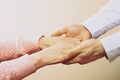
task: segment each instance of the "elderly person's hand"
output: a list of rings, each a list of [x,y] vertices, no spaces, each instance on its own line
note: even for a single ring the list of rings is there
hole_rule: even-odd
[[[75,25],[77,24],[73,25],[67,26],[62,29],[59,30],[55,32],[51,35],[52,37],[55,36],[53,37],[64,35],[67,37],[70,37],[80,39],[82,41],[86,40],[91,38],[91,33],[86,29],[88,28],[86,28],[82,25]]]
[[[76,57],[72,58],[70,59],[72,60],[69,60],[63,63],[66,64],[71,64],[76,63],[85,64],[96,60],[105,56],[106,55],[103,47],[100,41],[100,40],[95,39],[91,39],[89,40],[83,41],[80,45],[72,49],[71,52],[74,52],[71,54],[75,54]],[[77,57],[76,54],[76,53],[78,53]]]
[[[64,36],[60,36],[58,37],[43,37],[40,39],[38,44],[41,49],[43,49],[49,47],[58,43],[66,43],[64,44],[68,43],[72,45],[72,44],[75,45],[79,44],[80,42],[80,40],[79,39],[71,38],[67,38]]]
[[[51,37],[47,38],[43,38],[43,40],[40,40],[40,44],[39,42],[40,48],[41,46],[43,50],[42,50],[38,53],[37,53],[30,55],[37,69],[38,68],[39,68],[43,66],[52,64],[61,63],[72,58],[76,56],[76,54],[79,54],[77,53],[71,52],[71,49],[79,45],[80,45],[81,42],[77,39],[72,38],[58,37]]]

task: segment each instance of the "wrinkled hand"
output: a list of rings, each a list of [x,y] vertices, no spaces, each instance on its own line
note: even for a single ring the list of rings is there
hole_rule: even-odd
[[[76,56],[77,53],[70,52],[72,51],[70,50],[74,47],[76,47],[76,45],[74,45],[63,43],[60,43],[56,44],[52,46],[42,50],[42,55],[41,53],[42,61],[48,65],[50,64],[54,64],[63,62],[72,58]]]
[[[60,36],[58,37],[44,37],[40,39],[38,44],[41,49],[45,49],[45,48],[49,47],[58,43],[63,43],[68,44],[66,43],[73,45],[73,46],[79,44],[80,42],[80,40],[79,39],[71,38],[67,38],[64,36]]]
[[[85,64],[96,60],[105,56],[106,55],[103,47],[100,41],[96,39],[91,39],[83,42],[78,46],[72,49],[74,50],[71,52],[75,52],[73,53],[72,54],[76,53],[75,54],[75,56],[77,52],[78,53],[80,54],[75,57],[76,58],[71,58],[71,60],[69,60],[66,62],[63,63],[66,64],[71,64],[76,63]]]
[[[51,35],[52,37],[55,36],[53,37],[64,35],[67,37],[70,37],[80,39],[82,41],[86,40],[91,38],[91,35],[89,31],[82,25],[72,25],[65,27],[62,29],[57,31]]]
[[[75,47],[76,47],[82,43],[78,40],[80,39],[69,38],[61,37],[49,37],[47,38],[42,38],[45,40],[40,40],[39,46],[42,47],[43,51],[42,49],[39,53],[37,53],[30,55],[32,60],[33,60],[34,64],[35,64],[36,68],[39,68],[43,66],[52,64],[61,63],[74,57],[79,53],[77,53],[71,52],[71,49]]]

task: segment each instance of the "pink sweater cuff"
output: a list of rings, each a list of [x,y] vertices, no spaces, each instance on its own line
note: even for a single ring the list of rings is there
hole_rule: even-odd
[[[20,42],[18,42],[23,44],[19,45],[20,47],[22,45],[24,49],[25,53],[31,54],[32,53],[36,52],[40,50],[40,48],[38,44],[39,38],[41,37],[37,36],[32,36],[28,37],[21,37]]]

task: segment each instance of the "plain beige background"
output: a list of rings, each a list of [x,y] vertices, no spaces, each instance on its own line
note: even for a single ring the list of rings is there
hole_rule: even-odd
[[[67,25],[72,24],[78,24],[86,19],[90,16],[96,13],[102,6],[106,4],[109,0],[0,0],[0,29],[1,35],[0,33],[1,38],[4,37],[9,36],[7,37],[15,36],[26,35],[24,36],[39,35],[44,34],[47,36],[48,36],[53,32]],[[22,80],[120,80],[120,58],[118,58],[114,61],[110,63],[105,57],[94,62],[84,65],[75,64],[71,65],[64,65],[60,64],[48,66],[42,68],[38,70],[33,74],[29,76]],[[119,26],[114,29],[108,32],[104,35],[101,38],[111,34],[120,30],[120,28]]]

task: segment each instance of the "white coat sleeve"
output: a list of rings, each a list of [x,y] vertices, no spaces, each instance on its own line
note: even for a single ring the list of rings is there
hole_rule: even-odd
[[[90,32],[92,36],[92,38],[96,38],[98,37],[110,29],[114,28],[115,27],[120,24],[120,0],[110,0],[107,4],[100,9],[97,13],[89,18],[83,22],[81,24],[85,26]],[[120,55],[120,32],[118,33],[117,33],[113,35],[107,37],[103,39],[101,39],[102,44],[106,52],[106,54],[108,58],[110,61],[114,59]]]
[[[107,57],[111,62],[113,60],[120,55],[120,32],[119,32],[117,33],[116,33],[105,38],[101,39],[101,42],[106,52]]]
[[[98,37],[110,29],[114,28],[115,27],[120,24],[120,0],[111,0],[103,7],[94,15],[81,23],[83,25],[89,30],[93,38],[97,38]]]

